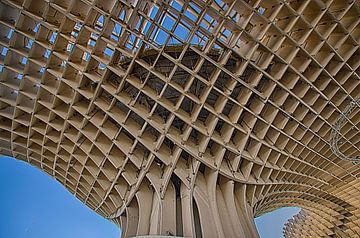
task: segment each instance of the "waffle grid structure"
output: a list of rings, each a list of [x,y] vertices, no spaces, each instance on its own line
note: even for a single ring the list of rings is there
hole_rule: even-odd
[[[351,102],[360,98],[360,3],[356,0],[237,0],[190,0],[0,0],[0,153],[32,164],[55,178],[91,209],[121,226],[123,237],[142,235],[173,235],[189,237],[258,237],[253,218],[283,206],[298,206],[304,209],[285,225],[284,232],[285,237],[360,237],[360,166],[333,155],[330,140],[337,121],[342,116],[347,120],[337,131],[337,150],[351,159],[360,155],[360,114],[357,107],[349,115],[343,113]]]

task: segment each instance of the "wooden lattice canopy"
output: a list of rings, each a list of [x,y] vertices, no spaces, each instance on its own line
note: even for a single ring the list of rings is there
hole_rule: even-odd
[[[331,136],[338,119],[343,120],[340,128],[336,130],[336,150],[346,157],[357,158],[360,154],[360,114],[358,108],[345,115],[344,110],[360,97],[360,1],[354,0],[149,0],[0,0],[0,153],[32,164],[55,178],[84,203],[98,213],[121,226],[123,237],[151,234],[193,237],[258,237],[253,218],[282,206],[298,206],[304,209],[284,227],[285,237],[360,237],[360,165],[340,158],[331,151]]]

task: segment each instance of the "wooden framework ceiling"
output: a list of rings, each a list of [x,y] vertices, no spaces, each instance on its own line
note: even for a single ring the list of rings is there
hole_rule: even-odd
[[[283,234],[289,237],[360,237],[359,165],[344,161],[332,154],[329,141],[333,125],[350,102],[360,97],[360,3],[353,0],[241,0],[237,1],[173,0],[166,1],[131,0],[1,0],[0,5],[0,153],[26,161],[53,176],[84,203],[98,213],[120,225],[124,237],[147,234],[174,235],[192,237],[258,237],[252,218],[283,206],[295,205],[305,209],[287,224]],[[356,157],[360,152],[360,113],[354,109],[341,129],[339,150],[347,156]]]

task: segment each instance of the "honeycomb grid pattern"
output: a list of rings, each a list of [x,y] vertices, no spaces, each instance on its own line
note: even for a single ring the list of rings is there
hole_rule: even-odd
[[[332,154],[329,142],[333,126],[350,102],[360,97],[360,2],[352,0],[305,0],[301,1],[257,0],[226,1],[184,0],[158,1],[140,0],[0,0],[0,153],[32,164],[55,178],[91,209],[121,226],[123,237],[151,234],[197,237],[258,237],[253,218],[282,206],[298,206],[304,209],[284,227],[285,237],[360,237],[360,205],[358,201],[360,166],[341,159]],[[360,154],[360,112],[354,109],[340,132],[342,139],[339,149],[348,156],[355,157]]]

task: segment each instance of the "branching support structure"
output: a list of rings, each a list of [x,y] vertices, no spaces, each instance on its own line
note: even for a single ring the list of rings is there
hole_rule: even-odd
[[[358,0],[135,0],[0,0],[0,153],[27,162],[52,176],[91,209],[120,226],[124,237],[155,235],[190,237],[258,237],[253,218],[284,206],[298,206],[303,210],[286,224],[284,230],[285,237],[360,237],[360,166],[350,162],[358,160],[360,151],[360,116],[359,109],[360,87],[360,4]]]

